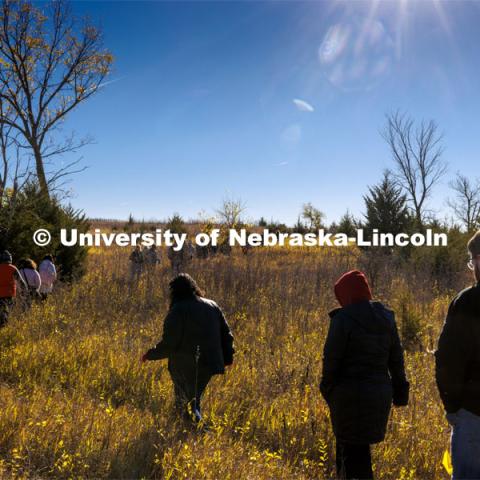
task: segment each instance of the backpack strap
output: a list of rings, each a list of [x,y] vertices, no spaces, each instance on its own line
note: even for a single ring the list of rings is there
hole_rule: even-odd
[[[30,284],[24,268],[21,269],[21,270],[23,273],[23,277],[28,288],[32,288],[32,286]]]

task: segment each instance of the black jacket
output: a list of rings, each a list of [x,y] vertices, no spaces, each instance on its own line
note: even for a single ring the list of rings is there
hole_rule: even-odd
[[[224,367],[233,363],[233,337],[222,311],[214,301],[198,297],[194,297],[174,303],[164,320],[163,335],[162,339],[155,348],[149,350],[146,355],[147,360],[155,360],[168,358],[170,362],[183,363],[190,366],[195,360],[196,353],[198,347],[200,352],[199,362],[201,366],[206,368],[211,374],[219,374],[224,373]]]
[[[447,413],[454,413],[462,407],[480,417],[480,283],[459,293],[450,305],[444,326],[440,337],[436,354],[436,379],[440,395]]]
[[[403,353],[393,312],[385,308],[381,303],[364,301],[330,312],[331,322],[324,349],[323,371],[320,389],[330,408],[333,429],[338,441],[356,444],[372,444],[383,441],[392,401],[397,406],[407,405],[409,386],[405,375]]]

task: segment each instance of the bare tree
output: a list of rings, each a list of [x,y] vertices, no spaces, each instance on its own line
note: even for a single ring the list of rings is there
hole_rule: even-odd
[[[387,121],[382,136],[389,146],[396,166],[394,177],[398,184],[406,191],[408,200],[413,210],[417,225],[422,226],[425,220],[426,208],[426,202],[435,186],[446,172],[447,166],[442,158],[443,150],[442,142],[443,136],[438,131],[438,126],[433,120],[427,121],[422,121],[416,126],[414,120],[406,115],[398,112],[387,115]]]
[[[19,133],[10,125],[0,123],[0,209],[7,204],[7,200],[14,201],[16,194],[28,180],[28,165],[22,165],[22,158],[21,149],[18,140]],[[3,116],[4,104],[0,101],[0,116]]]
[[[219,218],[221,223],[225,224],[228,228],[234,228],[241,224],[241,218],[246,209],[246,204],[239,198],[225,197],[220,208],[216,210],[216,212]]]
[[[11,127],[0,123],[0,155],[1,159],[0,178],[0,209],[4,203],[4,197],[6,193],[7,186],[10,173],[10,168],[11,164],[9,156],[9,150],[11,146],[11,142],[10,135]],[[0,101],[0,111],[2,107],[2,105]]]
[[[325,218],[325,214],[323,212],[316,208],[310,203],[307,203],[302,206],[302,215],[301,213],[302,218],[308,222],[307,227],[311,230],[317,230],[322,228],[322,225]]]
[[[480,180],[477,179],[473,180],[469,179],[467,176],[457,173],[455,179],[450,184],[450,188],[455,192],[455,198],[447,201],[448,206],[451,208],[456,218],[461,222],[468,232],[475,229],[480,225]]]
[[[5,106],[0,117],[0,123],[12,127],[21,134],[25,142],[24,147],[30,148],[35,164],[35,172],[42,192],[49,196],[49,186],[55,181],[66,175],[76,162],[64,167],[50,176],[46,169],[46,164],[53,156],[75,151],[86,143],[85,139],[76,143],[71,136],[62,142],[55,141],[51,134],[60,127],[67,114],[98,91],[110,71],[113,58],[103,47],[101,32],[86,19],[81,24],[73,15],[67,2],[61,0],[48,3],[45,12],[28,0],[3,0],[0,12],[0,100]]]

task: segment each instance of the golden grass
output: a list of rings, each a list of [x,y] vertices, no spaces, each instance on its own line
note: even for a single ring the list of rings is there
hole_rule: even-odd
[[[205,414],[214,427],[204,435],[187,429],[172,416],[172,388],[164,361],[140,365],[140,355],[160,339],[163,317],[167,308],[167,282],[170,276],[165,256],[151,284],[144,277],[138,287],[132,288],[127,284],[128,252],[110,248],[90,254],[88,274],[76,285],[59,289],[46,304],[35,305],[27,315],[16,310],[8,327],[0,331],[0,474],[7,477],[108,478],[223,479],[332,478],[334,474],[334,443],[327,408],[318,391],[323,343],[328,325],[328,311],[335,306],[331,286],[335,278],[347,268],[357,267],[357,254],[354,250],[316,249],[260,249],[245,257],[237,251],[231,258],[221,257],[202,262],[194,261],[188,270],[204,290],[222,306],[235,334],[237,351],[234,364],[224,376],[216,376],[208,387],[204,401]],[[411,318],[422,319],[418,331],[420,345],[406,355],[408,373],[412,386],[410,407],[393,410],[386,441],[373,449],[377,478],[447,478],[440,461],[448,443],[448,431],[434,382],[433,350],[448,304],[449,294],[438,294],[419,284],[398,277],[378,285],[377,294],[400,314],[399,324],[411,322]]]

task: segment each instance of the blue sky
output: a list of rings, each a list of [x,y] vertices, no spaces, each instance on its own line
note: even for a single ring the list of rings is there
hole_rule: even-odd
[[[458,169],[473,178],[477,174],[480,136],[478,80],[480,72],[480,59],[477,48],[480,43],[480,4],[473,2],[444,2],[411,0],[354,2],[336,1],[298,2],[74,2],[76,14],[87,14],[104,28],[105,44],[117,59],[109,83],[99,94],[70,114],[64,129],[92,135],[97,142],[81,150],[82,162],[90,168],[72,178],[73,204],[93,217],[126,218],[131,213],[137,218],[164,218],[177,211],[187,218],[196,218],[201,210],[211,214],[225,196],[241,197],[248,205],[247,216],[256,220],[261,216],[294,223],[303,203],[311,202],[326,213],[328,222],[337,219],[348,209],[358,216],[363,210],[363,199],[367,186],[378,182],[384,169],[392,165],[387,147],[379,134],[386,112],[399,109],[410,113],[416,119],[435,119],[444,133],[445,159],[449,164],[448,175],[434,193],[429,205],[442,214],[446,213],[445,198],[449,195],[448,182]]]

